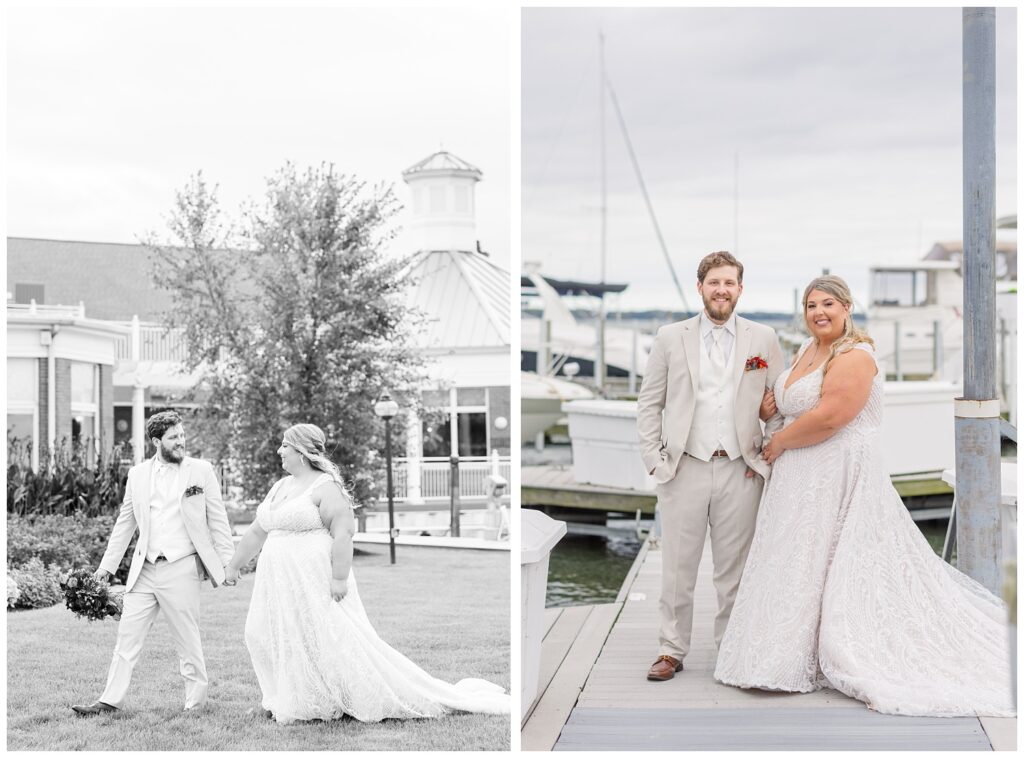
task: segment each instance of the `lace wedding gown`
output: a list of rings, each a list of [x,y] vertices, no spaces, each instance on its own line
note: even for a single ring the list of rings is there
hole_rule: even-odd
[[[715,679],[738,687],[801,692],[831,687],[863,702],[882,713],[927,716],[1012,715],[1008,631],[1005,606],[997,597],[938,557],[913,521],[890,480],[880,452],[884,377],[880,369],[874,378],[867,405],[847,426],[820,444],[785,451],[776,461],[761,500],[755,533],[731,617],[719,650]],[[773,389],[786,426],[818,404],[823,377],[821,368],[785,387],[790,370],[781,373]],[[869,345],[855,347],[875,355]]]
[[[375,722],[387,718],[430,718],[454,711],[506,714],[510,712],[510,698],[500,686],[480,679],[465,679],[454,685],[434,678],[379,638],[363,609],[353,572],[348,573],[348,593],[340,603],[331,599],[331,538],[310,495],[326,477],[320,478],[301,494],[271,506],[275,487],[257,510],[257,522],[268,534],[258,562],[254,589],[245,627],[245,639],[263,695],[262,704],[280,723],[317,719],[336,719],[347,714],[361,721]]]

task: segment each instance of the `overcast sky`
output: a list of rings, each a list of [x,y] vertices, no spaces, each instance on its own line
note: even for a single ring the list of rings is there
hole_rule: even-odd
[[[604,29],[606,62],[659,222],[691,307],[697,304],[695,266],[704,253],[734,249],[747,268],[741,309],[790,310],[794,291],[826,267],[848,279],[860,303],[867,299],[867,267],[874,262],[920,260],[935,241],[962,238],[962,32],[961,9],[526,9],[523,16],[523,261],[539,260],[548,276],[600,279],[599,29]],[[622,307],[680,307],[610,101],[607,106],[608,281],[630,283]],[[997,215],[1016,214],[1016,9],[997,9]],[[734,200],[738,159],[738,205]]]
[[[477,232],[482,244],[505,269],[510,267],[510,66],[513,13],[468,9],[203,9],[20,9],[8,10],[7,231],[8,235],[130,243],[149,230],[162,231],[174,194],[197,169],[219,186],[223,208],[233,211],[243,199],[262,195],[266,177],[290,160],[304,166],[333,161],[337,169],[373,182],[394,182],[402,201],[409,200],[400,172],[442,147],[480,168],[485,176],[477,186]]]

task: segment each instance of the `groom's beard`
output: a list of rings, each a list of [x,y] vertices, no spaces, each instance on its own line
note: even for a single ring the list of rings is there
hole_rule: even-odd
[[[160,453],[164,461],[171,463],[181,463],[185,455],[183,446],[166,447],[161,441],[161,446]]]
[[[710,316],[717,321],[722,322],[726,321],[732,314],[736,305],[736,299],[730,296],[728,300],[724,302],[714,302],[713,297],[703,296],[703,301],[705,308]]]

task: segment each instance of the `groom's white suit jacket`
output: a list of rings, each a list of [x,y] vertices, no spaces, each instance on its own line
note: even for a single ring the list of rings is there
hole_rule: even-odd
[[[215,587],[224,581],[224,567],[233,555],[234,547],[230,527],[213,467],[207,460],[186,457],[182,460],[178,481],[183,483],[180,495],[180,510],[185,529],[208,576]],[[112,574],[116,571],[137,528],[140,535],[132,558],[125,590],[130,592],[141,571],[145,561],[151,534],[151,518],[150,514],[152,474],[155,459],[151,458],[130,468],[123,502],[100,567]],[[201,489],[199,493],[186,497],[185,492],[192,488]]]
[[[692,318],[663,326],[659,329],[648,359],[638,399],[637,423],[641,454],[647,471],[652,471],[657,483],[666,483],[674,478],[690,432],[695,410],[700,373],[700,361],[708,359],[700,334],[700,314]],[[776,379],[783,370],[783,360],[775,332],[772,328],[737,316],[732,365],[734,396],[734,422],[742,456],[748,466],[767,479],[771,468],[760,456],[764,435],[759,418],[759,409],[765,390],[773,387]],[[766,431],[771,433],[782,426],[782,417],[777,414],[767,422]],[[767,368],[747,368],[748,362],[759,357],[767,363]]]

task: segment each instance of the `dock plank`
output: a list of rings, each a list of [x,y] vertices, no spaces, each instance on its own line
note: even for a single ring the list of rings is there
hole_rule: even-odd
[[[946,719],[881,715],[863,708],[832,710],[793,708],[782,711],[757,708],[725,708],[714,711],[689,711],[674,709],[623,710],[618,708],[581,708],[573,711],[556,745],[555,750],[858,750],[989,750],[989,742],[978,720],[973,718]]]
[[[547,608],[544,610],[543,623],[544,630],[543,628],[542,640],[546,637],[564,609],[560,607],[554,608]]]
[[[521,732],[521,750],[552,750],[574,706],[591,670],[592,662],[597,658],[607,636],[620,610],[620,604],[613,603],[604,605],[579,607],[587,613],[571,615],[570,620],[580,622],[575,628],[577,633],[567,651],[560,659],[560,664],[555,670]],[[545,663],[542,650],[542,670]]]

